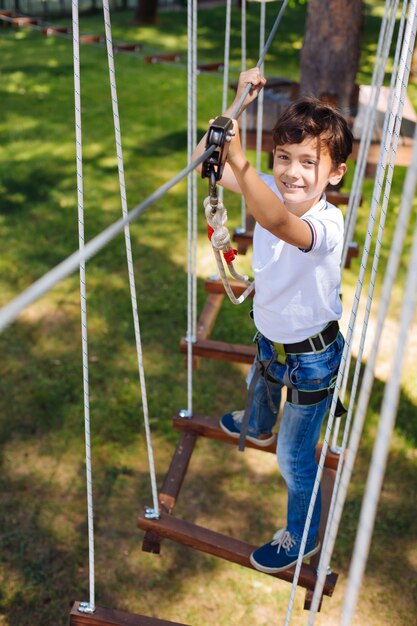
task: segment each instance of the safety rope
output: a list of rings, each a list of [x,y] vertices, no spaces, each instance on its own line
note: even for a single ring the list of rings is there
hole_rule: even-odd
[[[366,111],[369,115],[365,116],[364,127],[364,142],[360,144],[365,150],[360,150],[357,159],[357,166],[354,173],[354,180],[356,177],[356,186],[353,182],[352,188],[357,190],[352,194],[357,200],[348,214],[351,218],[351,224],[354,228],[364,179],[365,169],[372,134],[375,123],[379,96],[383,80],[395,25],[398,6],[398,0],[394,0],[388,8],[381,23],[381,31],[384,35],[380,40],[384,39],[382,47],[382,55],[377,63],[379,71],[375,77],[375,83],[371,87],[371,98]],[[394,91],[394,87],[397,74],[401,46],[397,44],[396,49],[388,99],[387,110],[391,110]],[[346,357],[346,365],[340,393],[341,401],[344,402],[349,376],[350,366],[352,355],[351,349]],[[334,426],[332,442],[332,449],[336,451],[339,430],[341,419],[337,418]],[[407,0],[404,4],[397,41],[401,43],[405,21]],[[353,229],[344,239],[344,249],[347,253],[347,244],[353,238]],[[382,138],[387,132],[388,117],[384,116]],[[342,254],[342,267],[345,266],[346,259]],[[390,16],[389,23],[387,29],[387,16]],[[359,176],[355,177],[357,171],[359,171]],[[372,92],[374,96],[372,103]],[[365,126],[369,122],[369,127]]]
[[[134,327],[138,369],[140,382],[143,414],[146,438],[149,467],[154,512],[156,517],[159,517],[159,509],[154,458],[149,421],[149,413],[143,359],[143,355],[135,280],[129,223],[125,224],[124,231],[129,283]],[[128,214],[121,133],[113,50],[109,0],[103,0],[103,10],[110,84],[116,148],[122,214],[125,219]]]
[[[392,178],[394,164],[399,136],[399,125],[397,129],[396,119],[401,121],[405,90],[408,77],[404,55],[401,60],[398,80],[396,86],[395,99],[398,103],[398,112],[396,116],[388,111],[386,115],[390,115],[390,122],[386,136],[382,139],[380,158],[378,165],[369,221],[355,297],[340,366],[325,434],[315,483],[309,507],[294,578],[290,601],[285,624],[288,624],[300,571],[312,515],[317,496],[323,470],[325,457],[327,453],[329,437],[333,426],[334,415],[343,375],[346,364],[346,356],[350,348],[353,333],[362,289],[372,236],[376,219],[376,213],[380,199],[388,154],[391,154],[390,165],[385,187],[384,198],[388,201]],[[386,212],[383,207],[381,211],[380,229],[378,233],[378,244],[383,231]],[[404,49],[408,51],[409,37],[404,40]]]
[[[214,206],[212,196],[207,196],[204,201],[205,213],[208,225],[208,233],[213,249],[219,272],[222,281],[226,292],[233,304],[241,304],[254,289],[254,281],[250,282],[247,276],[239,275],[234,268],[233,260],[237,251],[232,248],[230,234],[226,226],[227,218],[227,213],[226,209],[221,201],[217,199]],[[248,286],[238,299],[234,294],[226,275],[220,251],[222,251],[230,272],[235,279],[245,282]]]
[[[370,373],[366,374],[371,365],[373,371],[375,363],[377,346],[374,353],[369,357],[363,380],[353,427],[350,438],[345,462],[339,479],[340,468],[336,476],[334,494],[330,508],[335,510],[329,518],[329,522],[324,541],[316,588],[313,598],[312,611],[317,609],[325,577],[325,570],[330,560],[330,556],[332,551],[351,474],[358,447],[370,392],[365,384]],[[394,138],[387,180],[387,184],[389,189],[395,160],[395,154],[398,142],[404,100],[409,73],[413,47],[415,42],[417,21],[416,13],[417,5],[415,0],[410,5],[408,19],[402,47],[400,67],[397,78],[394,103],[398,106],[397,114],[391,112],[390,118],[395,114],[395,127],[393,131]],[[411,171],[407,176],[402,207],[399,214],[406,215],[409,210],[406,203],[411,203],[413,192],[410,192],[415,165],[415,154],[414,151],[410,167]],[[404,235],[401,229],[405,228],[403,222],[408,220],[401,216],[401,221],[397,227],[398,232],[393,238],[391,255],[400,254],[401,246],[398,242]],[[378,311],[377,327],[375,339],[379,341],[379,336],[382,331],[382,324],[385,317],[387,304],[382,299]],[[389,282],[393,273],[392,269],[398,261],[395,257],[387,265],[387,276],[384,291],[390,291],[392,287]],[[389,150],[389,133],[384,146],[385,151]],[[349,405],[347,420],[350,420],[353,405]],[[342,446],[342,459],[346,445],[346,434]],[[381,233],[379,233],[376,248],[380,246]],[[381,210],[381,214],[386,212],[386,207]],[[415,151],[417,143],[415,139],[414,146]],[[394,124],[390,119],[390,127]],[[375,280],[373,275],[371,283]],[[337,488],[339,481],[341,485]]]
[[[94,542],[94,522],[92,478],[91,436],[90,423],[88,344],[87,309],[86,300],[86,283],[85,260],[81,258],[79,262],[82,353],[84,416],[86,475],[87,507],[87,515],[89,558],[89,602],[83,602],[80,609],[84,612],[95,612],[95,565]],[[72,5],[73,60],[74,72],[74,92],[76,151],[77,194],[78,212],[78,227],[79,249],[81,255],[84,250],[85,235],[84,230],[84,205],[83,182],[82,137],[80,68],[79,25],[79,13],[78,0],[73,0]]]

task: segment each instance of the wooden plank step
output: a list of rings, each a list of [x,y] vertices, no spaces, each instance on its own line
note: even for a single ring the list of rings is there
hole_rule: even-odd
[[[202,356],[202,357],[241,363],[252,364],[255,354],[255,347],[241,344],[235,344],[209,339],[199,339],[193,343],[193,356]],[[180,343],[180,349],[181,353],[187,354],[188,346],[187,342],[185,338],[181,338]]]
[[[180,432],[186,432],[216,440],[222,441],[233,445],[238,446],[239,439],[230,436],[220,428],[218,417],[196,414],[189,418],[182,418],[177,415],[173,417],[173,427]],[[324,465],[330,469],[337,470],[339,459],[339,454],[331,452],[328,448]],[[276,441],[272,442],[269,446],[260,447],[249,441],[245,442],[246,447],[268,452],[276,454]],[[316,459],[319,460],[322,448],[322,444],[318,444],[316,451]]]
[[[257,547],[237,539],[222,534],[161,512],[161,516],[158,520],[146,518],[144,511],[138,517],[138,526],[144,530],[151,530],[163,537],[237,564],[253,569],[249,559],[250,555]],[[316,581],[316,570],[308,564],[302,564],[298,584],[308,589],[313,589]],[[332,596],[338,575],[332,572],[327,578],[324,589],[324,595]],[[295,567],[270,575],[292,583]]]
[[[73,626],[174,626],[186,626],[186,624],[164,620],[156,618],[133,614],[108,608],[100,607],[96,607],[95,612],[90,614],[79,612],[78,608],[80,603],[75,601],[70,614],[70,625]]]
[[[161,63],[166,63],[179,62],[181,59],[180,54],[170,53],[166,54],[157,54],[145,56],[144,61],[149,64],[163,62]]]

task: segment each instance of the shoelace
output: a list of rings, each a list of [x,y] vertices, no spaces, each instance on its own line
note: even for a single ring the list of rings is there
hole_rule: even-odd
[[[244,410],[237,410],[232,412],[234,422],[237,424],[240,424],[243,420],[244,414]]]
[[[275,533],[271,542],[272,547],[278,545],[277,553],[279,553],[281,548],[287,550],[294,546],[297,543],[290,534],[291,533],[284,528],[279,530]]]

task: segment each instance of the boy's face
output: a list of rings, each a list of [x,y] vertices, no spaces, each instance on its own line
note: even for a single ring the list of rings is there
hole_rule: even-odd
[[[310,209],[320,198],[328,183],[335,184],[339,182],[347,169],[345,164],[341,164],[335,167],[326,146],[322,146],[319,138],[311,137],[298,144],[286,144],[275,147],[273,172],[275,181],[287,207],[294,214],[301,215]]]

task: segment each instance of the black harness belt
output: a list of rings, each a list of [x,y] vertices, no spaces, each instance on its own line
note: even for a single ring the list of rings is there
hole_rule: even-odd
[[[334,391],[334,387],[330,387],[312,391],[303,390],[287,387],[287,401],[294,404],[301,405],[310,405],[317,404],[330,395],[332,395]],[[347,411],[338,397],[335,412],[335,417],[341,417]]]
[[[277,354],[278,363],[285,364],[286,354],[320,353],[336,340],[339,330],[339,325],[337,321],[332,321],[319,333],[300,342],[288,344],[283,344],[275,342],[271,342]]]

